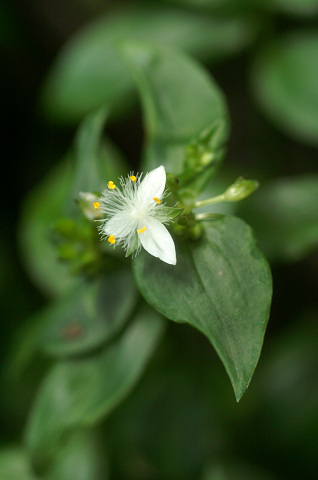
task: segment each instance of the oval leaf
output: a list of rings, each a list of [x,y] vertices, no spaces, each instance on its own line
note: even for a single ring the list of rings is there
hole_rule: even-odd
[[[94,282],[87,282],[80,285],[70,294],[59,300],[43,312],[42,317],[45,321],[37,342],[40,348],[51,355],[60,356],[82,354],[97,347],[110,340],[123,326],[131,314],[137,299],[137,291],[130,270],[121,270],[110,275],[106,275]]]
[[[50,295],[55,295],[63,292],[77,281],[69,273],[69,267],[57,260],[57,250],[50,237],[50,232],[53,224],[62,214],[64,205],[69,196],[72,180],[70,167],[67,161],[53,169],[46,177],[30,194],[26,199],[23,205],[19,236],[20,246],[23,261],[33,281],[38,285],[41,290]]]
[[[30,194],[26,199],[23,208],[19,239],[23,259],[33,279],[43,291],[51,295],[61,294],[69,287],[77,283],[75,276],[70,275],[69,265],[58,261],[58,251],[52,240],[52,228],[61,217],[78,215],[79,211],[74,202],[80,191],[90,189],[94,191],[103,188],[109,178],[120,176],[126,168],[118,153],[109,142],[102,142],[102,129],[104,125],[106,113],[103,109],[86,118],[80,127],[75,140],[74,152],[60,165],[54,168]]]
[[[167,265],[144,252],[134,259],[133,264],[136,281],[143,296],[158,312],[177,322],[187,322],[205,334],[216,350],[226,369],[232,383],[237,400],[239,400],[248,386],[259,358],[269,313],[272,289],[271,276],[268,264],[256,245],[251,229],[240,219],[230,216],[205,224],[206,230],[201,240],[188,244],[179,240],[176,245],[177,255],[177,266]]]
[[[301,141],[316,146],[318,145],[318,92],[317,88],[318,80],[318,31],[308,32],[309,31],[290,34],[261,51],[253,65],[251,74],[252,86],[257,101],[267,116],[288,135]]]
[[[107,116],[107,111],[104,107],[85,117],[80,126],[75,137],[72,157],[74,158],[72,169],[72,189],[71,187],[67,214],[71,214],[78,213],[74,200],[77,199],[80,191],[89,192],[98,192],[103,190],[108,179],[119,177],[127,172],[127,168],[124,161],[116,150],[109,141],[105,141],[103,137],[103,130]]]
[[[155,44],[178,47],[203,59],[218,59],[241,50],[254,39],[256,31],[255,22],[249,18],[245,19],[235,18],[218,18],[184,10],[153,5],[149,6],[144,3],[140,6],[125,5],[124,9],[101,20],[80,31],[61,51],[52,67],[43,90],[42,103],[48,114],[59,121],[70,122],[77,121],[92,110],[105,104],[111,107],[120,107],[121,111],[131,105],[131,93],[133,89],[133,82],[126,66],[118,54],[116,47],[117,41],[125,39],[149,41]]]
[[[100,444],[100,440],[94,431],[90,429],[82,429],[74,431],[63,443],[63,447],[58,452],[55,458],[47,476],[45,476],[45,480],[105,480],[109,478],[108,471],[108,466],[105,460],[105,452]]]
[[[145,129],[147,133],[147,140],[145,158],[145,169],[150,170],[163,163],[168,173],[175,175],[186,174],[187,167],[191,171],[205,176],[205,181],[199,186],[201,190],[210,177],[205,172],[210,166],[212,175],[216,163],[219,163],[228,134],[227,108],[222,93],[212,78],[200,65],[182,53],[130,42],[123,45],[122,50],[134,76],[143,104],[145,119]],[[196,154],[193,165],[186,156],[186,147],[192,142]]]
[[[31,461],[26,451],[21,448],[16,447],[13,447],[0,450],[0,476],[1,480],[35,480],[38,478],[32,471]]]
[[[46,463],[57,451],[62,434],[77,427],[94,425],[108,414],[127,395],[139,378],[162,333],[163,327],[162,319],[153,312],[146,310],[139,313],[134,321],[117,341],[94,356],[88,358],[59,363],[51,371],[41,387],[33,409],[26,433],[26,443],[33,454],[42,462]]]

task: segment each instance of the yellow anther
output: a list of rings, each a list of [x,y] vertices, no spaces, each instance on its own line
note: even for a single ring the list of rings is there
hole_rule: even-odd
[[[115,244],[116,242],[115,236],[114,235],[110,235],[107,240],[110,244]]]
[[[160,205],[161,201],[159,198],[155,197],[153,197],[153,199],[156,203],[157,202],[158,205],[159,203]]]
[[[133,176],[129,176],[130,180],[134,182],[136,182],[136,176],[132,175]]]
[[[108,183],[108,187],[111,189],[115,189],[116,187],[116,186],[113,181],[109,181]]]
[[[97,200],[95,203],[94,201],[94,208],[97,209],[99,208],[100,204]]]
[[[147,228],[145,225],[143,228],[142,226],[142,228],[137,230],[137,233],[140,234],[144,232]]]

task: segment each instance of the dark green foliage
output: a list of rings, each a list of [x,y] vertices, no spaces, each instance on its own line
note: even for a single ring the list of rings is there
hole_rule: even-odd
[[[1,326],[0,471],[0,480],[294,480],[315,478],[317,470],[317,307],[318,181],[317,176],[318,114],[318,54],[318,0],[151,0],[111,2],[80,0],[69,2],[22,2],[13,7],[8,0],[0,7],[1,42],[4,58],[1,85],[4,96],[4,164],[14,182],[2,196],[4,230],[1,235]],[[176,245],[177,265],[168,265],[132,244],[128,252],[101,239],[97,229],[103,214],[94,205],[110,179],[120,186],[119,178],[148,172],[162,164],[166,170],[168,228]],[[265,336],[271,305],[273,272],[274,295],[269,327]]]

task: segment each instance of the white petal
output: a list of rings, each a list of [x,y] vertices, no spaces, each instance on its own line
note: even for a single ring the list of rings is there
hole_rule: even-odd
[[[131,215],[125,212],[119,212],[112,216],[104,225],[103,230],[106,235],[114,235],[115,237],[122,238],[128,236],[131,232],[136,231],[137,226],[137,222],[131,216]]]
[[[158,258],[166,263],[174,265],[176,264],[176,255],[175,246],[172,238],[170,234],[164,225],[159,221],[152,217],[147,217],[145,221],[138,228],[146,227],[145,231],[139,234],[139,239],[144,249],[149,253],[155,257]]]
[[[154,197],[161,199],[165,188],[166,180],[166,174],[164,166],[160,166],[146,174],[145,178],[141,182],[138,188],[138,198],[139,202],[146,204],[153,202]]]

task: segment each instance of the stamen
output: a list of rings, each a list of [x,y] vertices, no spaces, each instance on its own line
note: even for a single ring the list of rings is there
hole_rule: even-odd
[[[99,208],[100,204],[97,200],[95,203],[94,201],[94,208],[97,209]]]
[[[137,233],[140,234],[144,232],[147,228],[148,227],[144,226],[142,228],[137,230]]]
[[[136,176],[132,175],[128,177],[130,178],[130,180],[134,182],[136,182]]]
[[[108,187],[111,189],[115,189],[116,187],[116,186],[113,181],[109,181],[108,183]]]
[[[157,202],[158,205],[159,203],[160,205],[161,201],[159,198],[155,197],[153,197],[153,199],[156,203]]]
[[[116,242],[115,236],[114,235],[110,235],[107,240],[110,244],[115,244]]]

